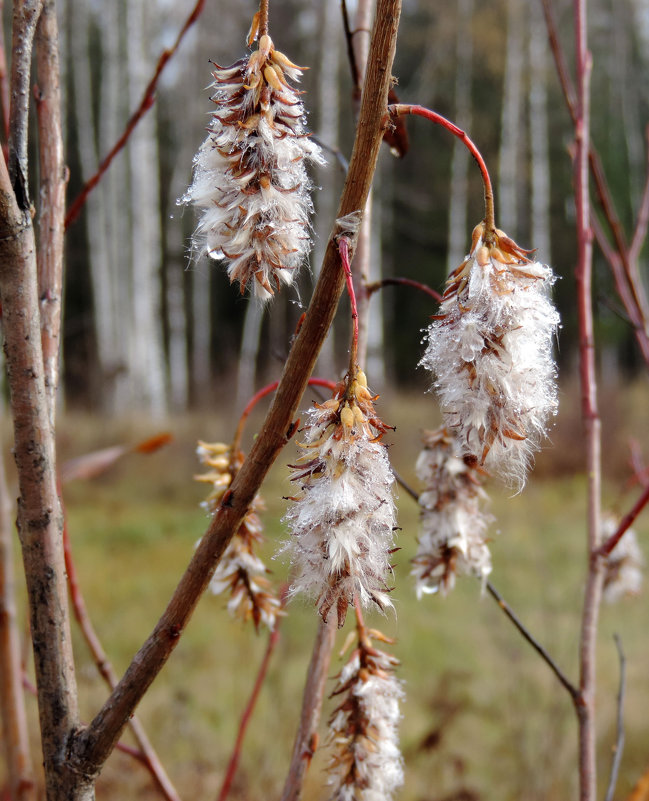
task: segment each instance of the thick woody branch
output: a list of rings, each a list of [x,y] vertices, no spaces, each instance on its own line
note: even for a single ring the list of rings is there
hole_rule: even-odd
[[[62,795],[69,737],[78,726],[76,690],[71,648],[61,533],[62,519],[56,487],[54,438],[49,415],[42,359],[39,305],[37,288],[34,234],[29,212],[20,208],[14,195],[4,161],[0,161],[0,299],[2,303],[5,347],[14,431],[14,450],[19,482],[18,527],[22,547],[29,602],[47,792],[48,798],[74,797]]]
[[[36,103],[39,137],[40,179],[39,206],[39,236],[37,260],[41,323],[41,334],[46,387],[52,424],[54,420],[58,375],[62,293],[66,168],[64,163],[61,116],[61,103],[59,79],[58,31],[54,0],[45,0],[36,31],[35,47],[38,84],[36,91]]]
[[[89,778],[95,776],[112,750],[130,715],[172,652],[214,570],[217,563],[238,527],[273,462],[293,431],[292,424],[297,407],[333,318],[344,284],[337,245],[331,237],[325,256],[321,273],[302,327],[291,349],[272,407],[247,459],[233,481],[166,609],[151,635],[139,651],[117,687],[88,728],[77,737],[72,750],[72,769]],[[373,36],[366,85],[358,129],[348,175],[338,213],[341,217],[363,208],[369,191],[382,138],[400,8],[400,0],[381,0]]]
[[[28,210],[30,206],[28,184],[28,124],[30,93],[30,77],[32,46],[36,27],[42,6],[42,0],[18,0],[14,4],[12,26],[12,52],[9,147],[9,173],[19,210]]]

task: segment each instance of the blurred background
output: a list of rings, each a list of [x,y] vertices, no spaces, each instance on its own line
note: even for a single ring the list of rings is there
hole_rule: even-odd
[[[154,104],[68,231],[63,391],[67,405],[114,414],[136,410],[156,415],[209,405],[225,395],[239,406],[258,383],[277,377],[298,319],[308,300],[333,220],[344,175],[340,160],[328,152],[328,166],[315,174],[314,252],[296,284],[263,310],[230,287],[221,262],[191,260],[190,239],[195,223],[194,209],[176,205],[191,180],[192,158],[204,139],[210,111],[210,58],[224,66],[241,57],[255,2],[209,2],[163,75]],[[394,72],[400,101],[428,105],[465,128],[481,150],[491,172],[496,194],[497,224],[522,246],[537,249],[537,258],[552,265],[559,278],[554,291],[564,319],[557,350],[564,376],[574,369],[577,348],[573,272],[575,253],[570,152],[574,136],[549,49],[540,2],[459,0],[455,3],[405,0]],[[120,135],[143,94],[162,48],[170,46],[194,3],[163,0],[63,0],[63,37],[70,202]],[[422,120],[409,117],[410,152],[396,159],[385,145],[375,183],[372,268],[375,276],[404,276],[442,289],[447,272],[469,251],[471,229],[484,215],[480,174],[463,147],[450,134]],[[645,0],[595,0],[590,5],[590,43],[593,53],[593,133],[623,225],[629,232],[644,186],[647,159],[644,133],[649,117],[649,3]],[[306,68],[302,83],[310,128],[323,144],[349,157],[355,120],[350,73],[338,1],[288,0],[271,4],[271,33],[277,47]],[[372,387],[425,385],[427,379],[418,368],[421,332],[436,309],[426,294],[391,286],[373,297],[368,375]],[[632,332],[617,299],[607,265],[597,253],[595,280],[600,364],[608,380],[627,379],[640,367]],[[318,372],[336,378],[345,367],[349,324],[345,302],[332,341],[326,348]],[[569,64],[572,50],[570,2],[553,3],[560,36]]]

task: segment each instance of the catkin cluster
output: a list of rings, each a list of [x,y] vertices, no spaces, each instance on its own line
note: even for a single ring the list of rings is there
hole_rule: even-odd
[[[417,554],[413,560],[412,574],[415,578],[418,598],[424,593],[447,592],[454,587],[456,575],[468,574],[476,576],[485,581],[491,571],[491,558],[485,539],[488,526],[492,519],[482,508],[488,497],[482,488],[479,470],[464,460],[456,439],[444,427],[435,431],[425,431],[423,435],[423,448],[417,462],[417,474],[425,487],[419,497],[420,510],[420,530]]]
[[[199,251],[206,250],[210,257],[227,261],[230,282],[239,281],[242,293],[248,285],[253,287],[256,296],[266,301],[283,284],[289,284],[310,250],[309,217],[312,210],[310,195],[311,184],[306,171],[306,162],[323,163],[319,148],[307,135],[304,122],[305,112],[298,93],[290,83],[299,79],[301,69],[275,48],[269,35],[262,35],[256,52],[228,67],[214,66],[214,106],[206,140],[195,157],[193,182],[181,201],[195,206],[202,211],[193,242]]]
[[[474,231],[471,254],[451,275],[439,311],[427,333],[427,348],[421,363],[436,375],[435,383],[447,426],[458,438],[463,456],[497,474],[510,484],[522,489],[531,457],[545,435],[548,419],[557,410],[556,371],[552,351],[559,317],[549,298],[549,290],[555,280],[550,267],[534,261],[502,232],[497,230],[488,238],[480,224]]]
[[[353,604],[357,593],[364,606],[372,602],[382,609],[390,605],[386,580],[390,567],[390,556],[396,524],[392,489],[394,481],[385,447],[379,440],[387,427],[376,417],[364,374],[359,371],[340,385],[334,397],[322,404],[315,404],[303,432],[303,447],[305,454],[293,468],[292,479],[300,488],[286,517],[292,536],[285,548],[290,554],[294,575],[291,592],[315,597],[321,616],[326,619],[330,610],[335,609],[340,627],[344,624],[348,606]]]
[[[368,635],[359,637],[359,644],[340,673],[333,695],[342,699],[329,720],[329,744],[332,754],[328,768],[329,782],[333,789],[331,801],[390,801],[394,792],[403,783],[403,762],[398,743],[398,727],[400,719],[399,703],[404,694],[400,683],[393,673],[399,662],[390,655],[372,646]],[[372,631],[372,635],[387,641],[380,632]]]
[[[256,628],[263,624],[272,630],[281,611],[281,605],[266,575],[268,571],[262,560],[255,553],[255,549],[263,540],[263,529],[259,513],[264,507],[261,497],[257,495],[218,564],[209,585],[210,591],[216,596],[229,591],[228,612],[246,621],[252,619]],[[196,475],[195,480],[211,485],[211,491],[202,505],[210,514],[214,514],[231,484],[234,476],[243,463],[244,455],[239,451],[233,455],[230,447],[222,443],[210,443],[200,442],[196,453],[208,472]]]

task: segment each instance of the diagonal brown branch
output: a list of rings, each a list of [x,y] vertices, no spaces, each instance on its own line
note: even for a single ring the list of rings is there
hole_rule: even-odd
[[[293,431],[291,423],[334,315],[345,282],[333,236],[329,242],[320,276],[303,325],[293,344],[272,406],[250,453],[221,504],[166,609],[151,635],[141,648],[115,690],[88,728],[79,734],[72,745],[70,770],[89,779],[95,776],[112,750],[130,715],[172,652],[214,570],[215,566],[241,521],[273,462]],[[400,7],[400,0],[380,0],[370,53],[370,61],[357,134],[338,214],[342,217],[363,208],[369,191],[387,118],[386,111]]]

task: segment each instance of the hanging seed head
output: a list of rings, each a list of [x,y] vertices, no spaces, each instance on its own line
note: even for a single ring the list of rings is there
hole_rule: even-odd
[[[393,673],[399,662],[392,656],[372,646],[369,636],[360,636],[358,644],[337,678],[337,683],[332,695],[342,699],[329,720],[328,745],[332,753],[328,769],[328,783],[333,787],[331,801],[390,801],[393,794],[403,782],[403,761],[399,750],[398,729],[400,718],[399,703],[404,694],[401,685]],[[386,641],[380,632],[370,632]]]
[[[480,470],[462,458],[461,450],[454,435],[443,427],[435,431],[423,431],[423,448],[417,462],[417,475],[425,486],[418,499],[421,508],[419,542],[411,573],[415,577],[417,595],[440,592],[445,594],[454,587],[456,575],[468,574],[478,576],[484,583],[491,571],[491,558],[485,539],[487,527],[493,518],[481,509],[488,497],[481,486],[483,476]]]
[[[257,630],[262,623],[273,631],[278,616],[282,614],[280,602],[266,576],[269,572],[261,559],[256,555],[255,550],[264,541],[262,524],[259,512],[265,509],[263,501],[257,494],[236,533],[223,554],[210,581],[209,590],[216,595],[229,592],[228,609],[229,613],[246,621],[252,619]],[[197,455],[208,471],[195,476],[196,480],[211,485],[211,490],[207,499],[202,504],[212,515],[216,512],[234,477],[244,461],[244,454],[240,451],[233,453],[230,447],[222,443],[198,442]]]
[[[294,576],[291,593],[303,592],[316,599],[321,616],[326,619],[331,609],[336,609],[339,627],[343,625],[348,608],[357,594],[365,606],[372,602],[382,609],[390,605],[386,580],[396,524],[392,488],[394,482],[385,447],[380,441],[387,427],[376,415],[364,374],[358,370],[337,387],[334,397],[322,404],[316,404],[303,431],[303,455],[293,469],[292,481],[300,487],[285,518],[293,535],[283,549],[290,553]]]
[[[238,281],[243,294],[247,285],[263,300],[270,298],[282,283],[288,284],[310,251],[309,218],[312,208],[309,193],[312,187],[306,171],[306,162],[324,163],[318,147],[307,135],[304,124],[305,112],[298,93],[291,85],[301,74],[301,69],[275,48],[269,35],[259,38],[258,49],[226,69],[215,64],[212,101],[215,105],[206,139],[194,160],[194,181],[180,202],[194,205],[202,211],[194,237],[194,246],[212,258],[226,261],[231,282]]]
[[[613,603],[626,595],[636,595],[640,592],[643,579],[644,559],[634,529],[628,529],[607,557],[605,569],[603,596],[607,602]],[[602,528],[605,539],[611,536],[617,531],[619,521],[611,514],[603,515]]]
[[[560,319],[547,294],[555,279],[549,267],[535,261],[501,231],[491,232],[487,243],[482,224],[474,229],[471,253],[449,278],[440,309],[426,335],[427,348],[421,363],[436,375],[435,383],[447,425],[458,437],[463,457],[485,467],[519,489],[523,487],[531,457],[545,435],[549,416],[557,410],[556,369],[552,354],[553,341]]]

